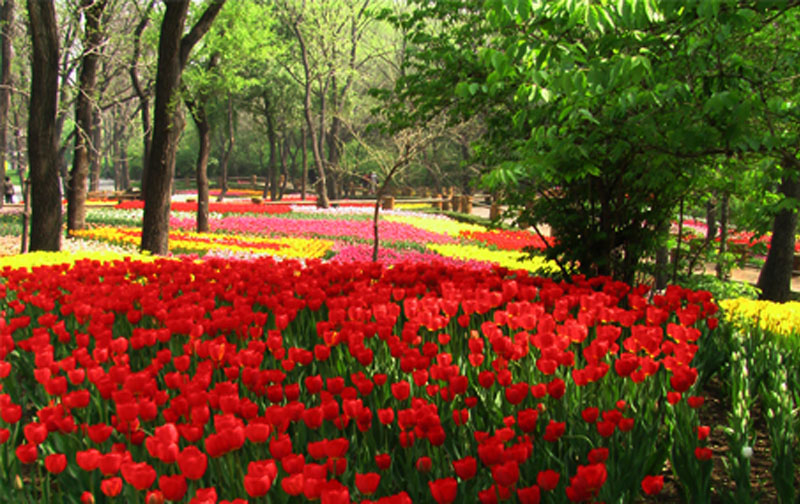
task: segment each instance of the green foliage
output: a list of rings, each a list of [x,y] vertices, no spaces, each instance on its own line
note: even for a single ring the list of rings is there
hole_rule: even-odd
[[[785,42],[775,45],[781,29],[773,26],[774,18],[792,14],[786,2],[759,3],[757,9],[746,8],[733,1],[703,0],[686,4],[667,0],[625,0],[593,3],[564,0],[541,2],[492,0],[487,2],[415,2],[415,14],[392,19],[407,31],[410,63],[396,93],[403,99],[395,102],[393,124],[396,129],[423,121],[443,110],[455,121],[479,116],[487,129],[475,149],[482,162],[493,169],[482,178],[486,188],[501,195],[522,224],[548,224],[560,244],[549,251],[551,258],[560,257],[588,274],[611,274],[630,281],[642,262],[661,245],[676,203],[714,171],[720,159],[752,153],[770,156],[797,134],[790,129],[778,135],[773,118],[787,125],[798,112],[781,105],[782,100],[764,100],[763,89],[780,96],[789,94],[776,83],[792,71],[786,62],[796,60]],[[779,56],[775,74],[765,73],[764,53]],[[398,104],[413,102],[414,112],[403,112]]]
[[[725,281],[711,275],[693,275],[687,280],[681,283],[682,286],[695,290],[705,290],[711,292],[715,301],[738,298],[757,299],[760,293],[759,289],[753,285],[748,283],[736,281]]]

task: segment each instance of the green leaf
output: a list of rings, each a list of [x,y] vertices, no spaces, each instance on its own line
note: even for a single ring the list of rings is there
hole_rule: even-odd
[[[478,91],[481,87],[479,84],[473,82],[468,85],[469,92],[472,96],[476,95]]]

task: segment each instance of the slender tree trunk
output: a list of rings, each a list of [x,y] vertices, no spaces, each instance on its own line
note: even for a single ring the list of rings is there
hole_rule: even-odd
[[[300,45],[305,77],[304,102],[304,113],[312,147],[312,153],[317,173],[316,189],[318,196],[317,205],[323,208],[328,208],[330,205],[326,190],[326,185],[325,169],[320,151],[316,133],[311,112],[311,86],[310,69],[307,50],[304,39],[300,30],[299,20],[294,23],[294,29]]]
[[[301,200],[305,200],[306,198],[308,170],[307,141],[308,143],[306,128],[301,127],[301,159],[302,163],[301,184]]]
[[[144,30],[149,22],[150,14],[154,6],[155,0],[149,0],[148,4],[134,31],[134,47],[129,66],[129,73],[134,90],[139,100],[141,116],[143,147],[142,165],[141,186],[141,198],[144,199],[146,184],[147,168],[149,164],[149,157],[151,149],[151,134],[149,92],[141,86],[138,73],[138,62],[141,51],[141,37]]]
[[[92,141],[90,153],[90,191],[94,192],[99,191],[101,173],[102,169],[102,153],[103,131],[102,119],[99,109],[95,109],[93,118]]]
[[[717,222],[715,214],[715,206],[713,201],[710,198],[706,205],[706,220],[707,230],[705,239],[707,248],[710,244],[712,240],[713,241],[716,236],[717,232]]]
[[[156,93],[153,135],[150,156],[147,167],[147,180],[143,221],[141,248],[157,255],[166,255],[168,250],[169,215],[173,174],[178,141],[181,131],[177,111],[178,100],[176,94],[179,90],[180,77],[192,48],[209,29],[225,0],[213,0],[186,36],[181,37],[189,8],[190,0],[175,0],[166,3],[159,41],[159,53],[156,83]]]
[[[795,245],[795,233],[797,225],[798,213],[792,209],[785,209],[777,213],[774,218],[770,246],[766,261],[759,275],[758,286],[761,290],[761,299],[779,302],[784,302],[790,300],[791,294],[791,283]],[[786,155],[783,162],[785,172],[778,190],[785,198],[800,199],[800,180],[798,176],[799,164],[794,158]]]
[[[278,193],[278,200],[282,199],[289,176],[287,164],[286,162],[289,148],[289,142],[285,135],[282,140],[282,145],[280,149],[280,156],[281,172],[280,185]]]
[[[683,232],[684,206],[684,198],[681,196],[679,209],[678,232],[677,240],[673,260],[673,269],[672,282],[676,284],[679,266],[681,249]]]
[[[196,219],[196,232],[209,232],[209,182],[207,172],[208,161],[210,156],[211,144],[211,126],[205,110],[204,103],[198,103],[187,101],[187,105],[198,131],[199,149],[196,164],[196,179],[198,195],[198,207]]]
[[[92,150],[96,151],[97,145],[92,145],[94,132],[97,128],[93,98],[96,85],[96,79],[99,55],[98,51],[103,41],[104,36],[101,30],[100,18],[105,7],[105,0],[82,0],[81,7],[85,13],[84,45],[75,110],[76,133],[74,137],[74,146],[73,163],[67,193],[67,232],[85,229],[87,177],[91,160],[93,160]]]
[[[11,90],[12,81],[11,76],[12,40],[13,32],[14,0],[5,0],[0,13],[0,38],[0,57],[2,61],[0,65],[0,181],[4,182],[6,176],[7,144],[7,130],[8,114],[10,106]],[[0,208],[2,208],[4,199],[0,197]]]
[[[221,190],[219,198],[221,202],[229,190],[228,181],[228,176],[230,159],[232,155],[235,139],[234,133],[235,129],[234,124],[234,117],[231,94],[229,92],[227,102],[227,136],[222,158],[220,164],[221,179],[220,182]]]
[[[274,112],[268,91],[265,91],[262,96],[264,104],[264,113],[267,125],[267,133],[269,145],[269,157],[267,167],[267,171],[263,197],[266,198],[269,192],[270,199],[274,202],[277,198],[277,180],[276,157],[277,142],[273,114]]]
[[[728,221],[729,199],[729,194],[726,190],[722,195],[719,208],[719,222],[720,240],[718,250],[716,269],[716,277],[722,280],[725,280],[728,272],[726,270],[724,256],[727,250]]]
[[[54,3],[52,1],[28,0],[29,27],[32,44],[32,76],[28,130],[28,137],[32,209],[32,221],[29,250],[59,251],[61,246],[61,200],[58,183],[56,116],[57,109],[59,45]]]

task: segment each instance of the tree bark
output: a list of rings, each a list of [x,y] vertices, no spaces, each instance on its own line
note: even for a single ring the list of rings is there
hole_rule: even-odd
[[[61,246],[61,199],[58,182],[56,118],[57,107],[59,48],[54,1],[28,0],[29,27],[32,44],[32,78],[29,111],[28,134],[28,142],[31,188],[32,219],[29,250],[59,251]]]
[[[196,220],[196,232],[209,232],[209,182],[207,172],[208,161],[210,156],[211,144],[211,126],[209,121],[203,104],[186,100],[186,104],[197,128],[199,145],[197,161],[196,162],[196,179],[198,195],[198,206]]]
[[[6,174],[7,144],[7,132],[8,112],[10,107],[11,89],[12,82],[11,75],[11,68],[12,48],[11,41],[13,34],[13,27],[12,23],[14,8],[14,0],[5,0],[0,16],[1,34],[2,40],[0,42],[0,58],[2,58],[2,62],[0,62],[0,181],[5,181]],[[4,198],[0,198],[0,209],[3,205]]]
[[[75,117],[77,131],[74,137],[74,146],[73,163],[67,193],[68,204],[67,209],[67,232],[84,229],[86,225],[85,219],[86,215],[87,179],[91,156],[90,149],[97,149],[97,145],[92,146],[94,129],[96,128],[94,96],[99,56],[98,52],[104,37],[100,24],[100,18],[105,7],[105,0],[82,0],[81,7],[85,12],[84,49],[79,77],[78,95],[76,100]]]
[[[274,112],[268,91],[266,89],[262,95],[264,106],[264,114],[267,125],[267,133],[269,145],[269,157],[267,167],[266,179],[264,187],[263,197],[266,199],[268,195],[273,202],[277,199],[277,179],[276,158],[275,154],[277,147],[276,133],[275,131],[273,114]]]
[[[779,211],[774,217],[771,242],[766,261],[760,273],[757,286],[761,289],[761,299],[779,302],[784,302],[790,300],[795,240],[795,233],[798,217],[797,211],[792,208]],[[797,172],[800,164],[793,157],[785,156],[783,161],[784,173],[778,190],[785,198],[800,199],[800,180]]]
[[[143,134],[143,148],[142,165],[141,188],[141,196],[143,199],[145,193],[147,169],[151,147],[151,140],[150,135],[151,131],[150,116],[149,91],[142,88],[138,74],[138,60],[141,53],[141,36],[149,21],[149,16],[156,0],[150,0],[134,32],[134,48],[129,66],[129,73],[134,90],[139,99]]]
[[[301,127],[301,159],[302,163],[301,184],[301,200],[306,200],[308,169],[307,142],[308,142],[306,128]]]
[[[150,155],[147,166],[147,182],[144,195],[145,203],[142,231],[141,249],[157,255],[168,254],[169,214],[174,163],[180,131],[176,124],[177,93],[179,88],[181,74],[192,48],[208,30],[217,14],[224,4],[225,0],[215,0],[209,5],[188,34],[182,37],[190,0],[175,0],[166,3],[159,41],[159,52],[156,83],[156,91],[153,133]]]
[[[318,197],[317,205],[323,208],[328,208],[330,205],[326,190],[326,185],[325,169],[321,155],[315,128],[311,112],[311,87],[310,68],[308,58],[308,54],[304,39],[300,30],[299,25],[299,19],[294,22],[294,30],[301,48],[301,53],[305,76],[304,83],[304,114],[312,148],[312,153],[317,173],[316,189]]]
[[[235,133],[234,121],[234,117],[231,94],[229,92],[227,102],[227,128],[226,143],[220,163],[220,181],[221,191],[218,200],[222,201],[229,189],[228,182],[228,176],[230,159],[232,154],[235,140],[234,131]]]
[[[92,141],[90,146],[91,148],[89,153],[90,163],[90,191],[99,191],[100,183],[100,179],[102,168],[102,152],[103,132],[102,117],[99,109],[95,108],[93,120],[93,127],[91,133]]]
[[[729,194],[726,190],[722,195],[719,208],[719,228],[720,240],[718,248],[716,271],[717,278],[721,280],[727,280],[727,274],[724,256],[727,250],[728,224],[729,198]]]

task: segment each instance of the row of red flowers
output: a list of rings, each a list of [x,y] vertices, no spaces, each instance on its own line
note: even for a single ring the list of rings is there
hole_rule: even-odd
[[[289,204],[260,204],[237,201],[230,202],[213,202],[209,203],[209,212],[227,214],[227,213],[244,214],[282,214],[289,213],[291,209]],[[197,212],[197,202],[187,202],[175,201],[171,203],[171,210],[178,212]],[[114,208],[125,210],[138,209],[144,209],[144,201],[138,200],[131,200],[129,201],[120,201]]]
[[[502,269],[487,272],[434,265],[333,264],[261,261],[176,261],[95,263],[4,271],[5,316],[0,319],[0,470],[9,489],[27,465],[41,465],[57,483],[34,488],[18,479],[17,497],[41,498],[48,491],[83,492],[85,500],[118,497],[132,502],[140,491],[158,501],[227,502],[269,497],[280,502],[297,496],[329,502],[495,502],[512,498],[520,502],[619,500],[659,491],[667,453],[673,466],[708,467],[707,429],[699,429],[694,411],[704,401],[691,393],[698,373],[691,365],[703,333],[717,324],[709,294],[672,288],[648,301],[645,290],[602,278],[560,283]]]

